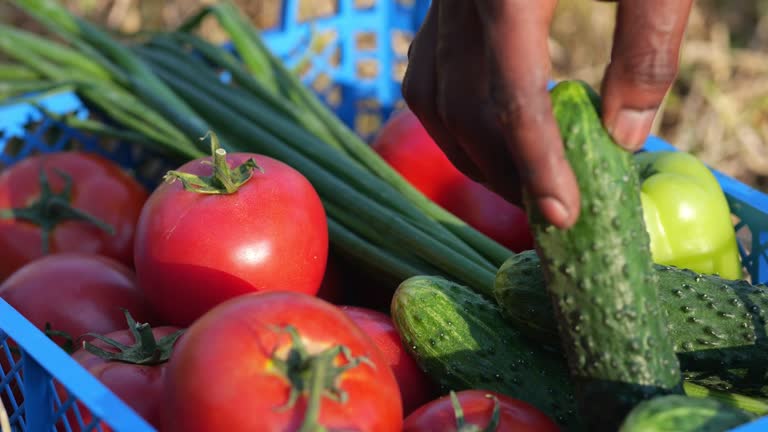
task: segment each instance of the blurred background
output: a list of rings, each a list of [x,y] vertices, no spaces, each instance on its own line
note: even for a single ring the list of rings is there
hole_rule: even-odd
[[[768,192],[768,0],[697,0],[694,6],[682,52],[680,74],[664,105],[654,131],[680,148],[694,153],[707,164],[754,187]],[[597,87],[609,55],[616,4],[581,0],[561,0],[553,23],[550,44],[556,78],[575,78],[582,79]],[[106,26],[129,32],[141,29],[170,27],[178,24],[204,4],[214,0],[61,0],[72,10]],[[267,28],[275,24],[281,5],[281,0],[233,0],[260,27]],[[336,0],[304,0],[302,14],[305,18],[334,12]],[[19,26],[34,30],[33,24],[2,1],[0,13]],[[212,24],[205,35],[212,40],[223,41],[223,37]],[[385,0],[356,0],[368,2]]]

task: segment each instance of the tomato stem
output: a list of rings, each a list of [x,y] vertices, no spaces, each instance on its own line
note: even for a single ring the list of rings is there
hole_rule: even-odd
[[[87,333],[80,337],[91,336],[118,350],[117,352],[105,350],[87,341],[83,342],[83,348],[90,353],[103,359],[139,365],[156,365],[168,361],[171,355],[174,344],[183,333],[184,329],[179,330],[158,340],[156,340],[149,323],[137,323],[133,318],[128,310],[123,309],[131,333],[136,344],[130,346],[122,344],[105,336],[92,333]]]
[[[273,354],[272,361],[282,376],[288,380],[291,385],[289,399],[279,410],[291,409],[301,395],[306,394],[307,398],[307,406],[304,419],[300,428],[300,432],[326,431],[326,428],[318,423],[320,414],[322,398],[324,396],[341,403],[345,403],[348,397],[347,393],[342,389],[338,387],[339,377],[346,371],[364,363],[375,368],[374,364],[365,356],[353,357],[348,347],[341,345],[332,346],[314,355],[308,352],[299,334],[293,326],[289,325],[283,329],[291,336],[291,347],[284,359]],[[345,363],[337,366],[333,362],[341,354],[345,359]]]
[[[201,176],[176,170],[168,171],[164,178],[169,183],[178,179],[182,184],[185,190],[205,194],[232,194],[238,191],[240,187],[252,178],[254,170],[264,171],[257,164],[254,159],[250,158],[246,161],[233,169],[228,166],[226,149],[221,148],[217,135],[211,131],[201,139],[211,136],[211,147],[212,161],[203,162],[212,165],[212,176]]]
[[[66,332],[58,330],[54,330],[49,322],[46,322],[44,328],[44,334],[50,339],[55,342],[55,337],[59,337],[64,339],[63,343],[58,344],[61,348],[69,354],[72,354],[75,350],[75,341],[73,336]]]
[[[91,224],[110,235],[114,235],[115,231],[112,226],[90,214],[84,211],[71,206],[73,181],[69,175],[54,168],[55,173],[64,181],[64,188],[59,193],[53,192],[44,167],[40,169],[39,178],[40,192],[38,198],[27,207],[0,210],[0,219],[16,219],[25,221],[41,227],[42,254],[47,255],[50,250],[50,235],[57,225],[66,221],[83,221]]]
[[[327,429],[319,424],[319,420],[320,410],[326,377],[328,370],[327,366],[333,359],[337,353],[331,353],[332,355],[329,359],[327,354],[323,353],[318,357],[318,361],[312,362],[311,371],[310,375],[311,379],[308,391],[306,412],[304,420],[298,432],[323,432]],[[319,361],[321,357],[325,357],[323,361]]]
[[[474,424],[470,424],[466,423],[461,405],[455,392],[451,389],[450,396],[456,419],[457,431],[460,432],[481,432],[480,427]],[[491,419],[482,431],[483,432],[492,432],[497,430],[500,422],[500,404],[497,397],[490,394],[486,394],[486,398],[492,398],[494,403]]]

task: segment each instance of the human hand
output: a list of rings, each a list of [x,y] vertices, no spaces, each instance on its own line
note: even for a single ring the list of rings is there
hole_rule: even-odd
[[[548,221],[561,228],[570,227],[578,218],[580,197],[576,180],[564,154],[562,141],[553,114],[547,87],[551,70],[548,46],[548,33],[557,0],[432,0],[430,10],[409,51],[409,63],[403,83],[403,95],[409,106],[455,166],[471,178],[484,184],[515,204],[521,204],[523,187]],[[603,123],[616,142],[628,151],[639,150],[647,137],[658,109],[677,73],[679,52],[692,0],[620,0],[611,57],[601,88]]]

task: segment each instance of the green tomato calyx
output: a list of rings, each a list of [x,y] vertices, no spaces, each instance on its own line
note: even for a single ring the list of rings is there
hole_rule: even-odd
[[[273,363],[282,376],[290,382],[291,386],[289,400],[280,409],[289,409],[293,407],[300,396],[307,395],[307,408],[300,432],[313,432],[326,431],[327,429],[318,423],[320,413],[321,399],[324,396],[341,403],[345,403],[348,397],[347,393],[342,389],[338,387],[339,378],[343,373],[364,363],[374,368],[374,364],[365,356],[352,356],[350,350],[346,346],[340,345],[331,346],[316,354],[310,354],[307,350],[301,337],[293,326],[289,325],[280,330],[287,332],[291,339],[291,347],[283,359],[273,353],[272,359]],[[333,362],[341,354],[345,360],[343,364],[337,365]]]
[[[202,163],[211,164],[213,173],[209,176],[201,176],[176,170],[168,171],[164,177],[165,181],[171,183],[177,179],[181,182],[185,190],[192,192],[204,194],[234,194],[238,189],[252,178],[254,170],[264,171],[252,158],[234,168],[230,168],[227,159],[227,151],[221,147],[217,135],[213,132],[209,132],[203,139],[210,135],[211,143],[212,161],[203,161]]]
[[[174,345],[185,330],[181,329],[158,340],[155,338],[149,323],[137,323],[133,318],[128,310],[123,309],[131,333],[135,341],[134,345],[125,345],[102,335],[88,333],[80,337],[91,336],[116,349],[117,352],[105,350],[87,341],[83,341],[83,349],[96,356],[109,361],[116,361],[139,365],[155,365],[167,362],[170,358]]]
[[[461,405],[455,392],[451,389],[450,396],[452,405],[456,419],[457,432],[492,432],[498,429],[500,421],[500,405],[497,397],[490,394],[486,394],[485,397],[492,399],[494,403],[491,419],[488,424],[482,429],[477,425],[469,423],[466,423]]]
[[[64,182],[64,186],[60,192],[53,192],[44,167],[41,167],[39,175],[40,192],[36,200],[26,207],[0,210],[0,219],[15,219],[27,222],[40,227],[41,231],[42,251],[43,255],[47,255],[50,250],[50,238],[53,231],[59,224],[68,221],[80,221],[88,223],[113,236],[115,232],[113,227],[90,214],[71,205],[73,190],[73,182],[71,176],[59,170],[53,170]]]

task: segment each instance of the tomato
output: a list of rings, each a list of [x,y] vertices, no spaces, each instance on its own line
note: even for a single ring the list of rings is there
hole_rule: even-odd
[[[125,320],[121,307],[127,309],[139,319],[146,321],[152,319],[152,314],[142,293],[136,285],[133,273],[124,265],[117,261],[98,255],[73,252],[63,252],[42,257],[28,263],[16,271],[0,285],[0,296],[39,329],[46,332],[53,341],[68,351],[74,350],[74,339],[88,332],[104,334],[124,328]],[[8,371],[8,363],[5,355],[0,355],[0,369]],[[13,389],[16,400],[20,400],[20,390]],[[10,339],[9,346],[16,346]],[[51,330],[46,330],[48,324]]]
[[[406,108],[395,113],[384,125],[372,143],[372,148],[400,174],[416,188],[433,201],[444,208],[475,229],[515,252],[533,249],[533,239],[525,212],[522,208],[509,202],[483,185],[472,180],[457,169],[427,132],[416,116]]]
[[[143,294],[136,284],[135,277],[131,270],[119,262],[99,255],[70,252],[49,255],[32,261],[15,272],[0,285],[0,296],[39,329],[45,330],[47,322],[53,331],[62,332],[72,338],[76,338],[88,332],[103,334],[118,330],[126,326],[122,308],[126,309],[140,321],[150,321],[154,318]],[[53,341],[64,346],[73,341],[61,336],[52,336]]]
[[[400,431],[402,424],[402,405],[397,382],[383,355],[353,321],[339,308],[314,296],[288,291],[270,291],[243,295],[220,304],[194,323],[178,343],[168,365],[163,421],[165,432],[228,431],[297,431],[306,418],[314,426],[321,425],[330,430],[361,430],[373,432]],[[308,406],[319,408],[316,419],[312,416]],[[325,372],[325,379],[316,381],[316,373]],[[345,356],[341,347],[349,351]]]
[[[707,166],[691,154],[677,151],[640,152],[634,155],[642,181],[641,197],[644,219],[650,239],[651,252],[656,263],[690,269],[697,272],[711,274],[716,273],[727,279],[741,279],[743,274],[739,251],[728,202],[717,180]]]
[[[498,393],[474,389],[456,392],[455,394],[463,414],[464,425],[474,425],[480,430],[484,430],[491,422],[495,402],[493,396],[498,401],[499,411],[499,418],[498,427],[492,430],[499,432],[556,432],[560,430],[557,424],[550,418],[533,406],[523,401]],[[445,432],[458,431],[456,411],[450,396],[445,395],[422,406],[408,416],[404,421],[403,432],[417,432],[438,431]]]
[[[392,369],[399,386],[403,404],[404,416],[408,414],[434,397],[437,391],[437,387],[431,380],[426,373],[421,370],[414,359],[404,349],[399,335],[390,317],[382,312],[355,306],[341,306],[341,308],[363,331],[374,343],[383,354],[389,365]]]
[[[128,266],[132,266],[135,226],[143,204],[147,198],[147,191],[135,180],[114,163],[96,154],[73,151],[30,156],[0,173],[0,211],[14,210],[11,218],[0,218],[0,281],[25,264],[44,255],[46,250],[51,253],[69,251],[101,254],[115,259]],[[107,225],[114,231],[111,235],[107,229],[82,219],[93,218]],[[50,230],[49,240],[45,241],[42,234]],[[67,183],[71,183],[71,190],[67,192]],[[47,187],[40,185],[44,179]]]
[[[526,213],[523,209],[507,201],[481,184],[468,179],[455,186],[450,195],[441,204],[449,211],[480,232],[493,239],[515,252],[520,252],[534,248],[533,236]]]
[[[228,154],[215,152],[217,171],[223,173],[232,167],[247,166],[254,161],[260,169],[233,170],[228,175],[240,174],[233,191],[224,192],[219,182],[197,176],[210,176],[213,172],[211,157],[189,162],[179,168],[179,181],[163,183],[151,194],[141,214],[138,225],[135,252],[135,264],[139,283],[153,306],[166,323],[186,327],[217,304],[234,297],[251,292],[275,290],[290,290],[313,295],[317,293],[324,275],[329,244],[326,214],[316,190],[302,174],[285,163],[262,155],[247,153]],[[192,181],[208,181],[221,193],[202,193],[196,189],[188,190],[182,185],[186,178]],[[243,172],[252,173],[252,177],[245,176]]]
[[[165,326],[152,329],[145,324],[141,324],[140,334],[129,329],[116,331],[102,336],[112,341],[131,347],[131,349],[122,351],[100,340],[95,339],[90,341],[91,344],[120,358],[111,360],[102,355],[96,355],[83,347],[72,354],[73,359],[86,369],[138,414],[154,427],[160,430],[161,424],[161,408],[163,401],[164,378],[173,346],[180,335],[181,330],[175,327]],[[93,420],[91,414],[84,405],[78,404],[85,425]],[[57,390],[62,401],[66,396],[66,390],[60,385]],[[112,430],[105,424],[101,424],[101,430],[107,431]],[[78,425],[73,415],[70,420],[71,424]],[[158,359],[152,359],[155,354]]]
[[[372,142],[371,147],[386,161],[417,189],[429,198],[439,204],[449,197],[454,186],[465,181],[466,177],[453,165],[445,154],[429,135],[415,115],[407,107],[394,113],[384,124]]]

